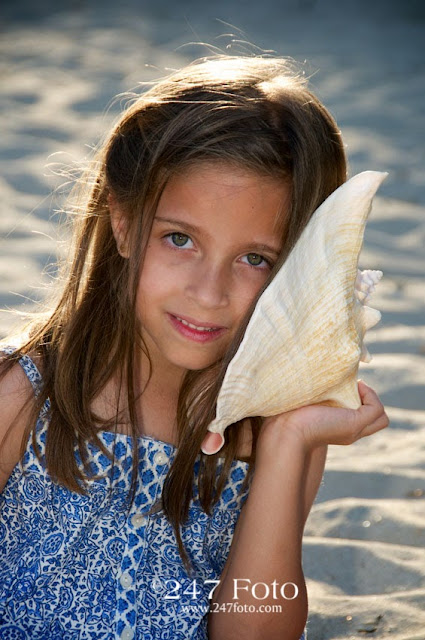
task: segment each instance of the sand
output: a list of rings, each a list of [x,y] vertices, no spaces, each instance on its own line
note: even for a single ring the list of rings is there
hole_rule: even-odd
[[[389,429],[349,447],[331,447],[324,480],[306,528],[304,562],[310,595],[309,640],[388,638],[395,640],[425,640],[425,204],[423,155],[425,129],[423,40],[425,21],[425,6],[420,2],[339,2],[306,0],[264,1],[258,5],[230,0],[208,4],[185,2],[77,2],[61,2],[5,2],[2,9],[0,110],[3,133],[0,137],[0,336],[6,335],[17,322],[8,309],[31,309],[46,297],[46,289],[55,273],[54,262],[64,251],[65,232],[57,228],[69,180],[54,175],[63,163],[71,169],[80,164],[118,113],[120,100],[105,109],[114,96],[206,52],[202,47],[184,43],[206,41],[225,52],[232,39],[224,33],[296,59],[311,77],[314,88],[338,119],[346,143],[352,173],[367,169],[389,171],[389,177],[380,189],[367,229],[361,267],[383,269],[385,276],[373,302],[383,313],[382,321],[369,335],[368,342],[374,361],[361,367],[361,376],[378,391],[392,421]]]

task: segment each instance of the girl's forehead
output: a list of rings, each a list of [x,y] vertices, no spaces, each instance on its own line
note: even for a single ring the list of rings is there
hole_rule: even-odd
[[[281,178],[265,175],[247,168],[228,163],[220,162],[209,163],[204,161],[197,166],[191,166],[184,170],[173,174],[167,182],[160,200],[160,205],[173,199],[196,203],[201,202],[208,206],[208,203],[213,204],[219,200],[244,200],[251,201],[253,206],[257,203],[289,201],[290,193],[290,185],[288,179]]]
[[[202,162],[170,176],[157,207],[156,217],[161,217],[163,213],[171,211],[176,215],[186,218],[191,217],[219,222],[220,218],[226,218],[229,222],[234,218],[245,224],[261,224],[275,222],[276,216],[280,219],[290,203],[290,189],[289,180],[265,175],[246,168],[227,163],[212,163]]]

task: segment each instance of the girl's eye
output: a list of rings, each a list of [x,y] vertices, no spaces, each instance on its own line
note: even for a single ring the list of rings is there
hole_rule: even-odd
[[[262,267],[269,266],[270,266],[270,264],[264,257],[259,254],[254,253],[250,253],[243,257],[245,257],[246,258],[249,265],[255,267],[264,266]]]
[[[185,234],[177,232],[176,232],[169,234],[165,237],[170,240],[173,245],[177,247],[185,247],[190,241],[190,237]]]

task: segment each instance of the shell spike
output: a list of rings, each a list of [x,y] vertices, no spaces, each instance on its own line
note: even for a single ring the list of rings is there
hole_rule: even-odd
[[[362,310],[362,326],[364,331],[368,330],[377,324],[381,320],[381,315],[380,311],[370,307],[364,306]]]
[[[360,360],[363,361],[361,362],[367,363],[371,362],[372,358],[372,357],[367,348],[365,344],[362,345]]]
[[[358,270],[355,283],[355,292],[357,297],[360,302],[364,303],[368,301],[375,290],[375,286],[381,279],[383,275],[383,272],[378,270],[366,270],[362,271]]]

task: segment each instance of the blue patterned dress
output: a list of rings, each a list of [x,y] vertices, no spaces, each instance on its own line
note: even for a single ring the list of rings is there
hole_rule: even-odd
[[[164,480],[176,449],[170,444],[143,435],[138,441],[140,459],[137,490],[131,507],[128,501],[132,464],[132,441],[129,436],[100,432],[101,441],[115,456],[112,481],[106,472],[111,470],[111,461],[95,446],[89,446],[92,469],[104,477],[90,481],[86,496],[74,493],[52,481],[45,469],[44,454],[49,407],[47,402],[40,414],[36,429],[42,460],[36,456],[30,439],[22,462],[16,466],[0,498],[0,640],[133,640],[205,640],[207,636],[208,595],[221,573],[228,555],[236,522],[248,492],[238,494],[248,468],[247,462],[233,461],[230,476],[220,499],[209,516],[201,509],[195,484],[188,520],[182,528],[182,538],[195,570],[195,577],[189,577],[180,558],[174,532],[162,511],[150,516],[147,512],[160,496]],[[32,360],[24,355],[20,362],[37,394],[41,381],[41,376]],[[195,479],[199,469],[199,457],[195,465]]]

